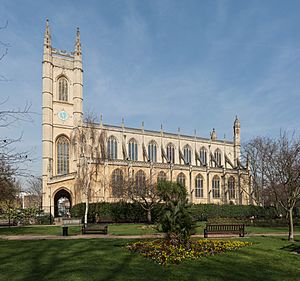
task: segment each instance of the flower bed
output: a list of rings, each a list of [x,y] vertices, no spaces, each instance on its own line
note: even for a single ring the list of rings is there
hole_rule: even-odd
[[[158,263],[162,265],[177,264],[187,259],[198,259],[196,258],[222,253],[226,251],[230,251],[238,249],[245,246],[252,245],[248,242],[233,241],[227,240],[201,240],[195,241],[191,240],[185,245],[181,244],[177,245],[172,244],[168,241],[163,239],[164,240],[142,241],[136,242],[128,245],[127,247],[130,251],[138,253],[145,257],[149,258]]]

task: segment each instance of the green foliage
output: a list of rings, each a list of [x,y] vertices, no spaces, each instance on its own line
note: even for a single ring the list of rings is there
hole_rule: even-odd
[[[17,208],[10,208],[6,210],[5,214],[4,214],[0,217],[4,219],[10,220],[12,224],[17,225],[25,225],[40,224],[52,224],[53,220],[53,216],[48,213],[43,213],[45,212],[38,210],[40,209],[32,208],[21,209]],[[50,223],[50,219],[51,219],[51,223]]]
[[[244,219],[252,217],[257,218],[271,219],[277,217],[277,213],[275,207],[264,207],[249,205],[226,205],[204,204],[194,204],[192,207],[192,213],[195,220],[200,221],[206,221],[215,218],[235,218]]]
[[[165,181],[161,181],[158,185],[158,190],[163,201],[164,201],[161,212],[160,216],[159,221],[160,226],[163,232],[167,233],[167,239],[176,243],[186,243],[189,239],[190,235],[195,232],[195,227],[192,218],[191,210],[191,206],[192,205],[188,204],[186,188],[177,183]]]
[[[36,215],[36,223],[40,225],[48,225],[53,223],[54,219],[53,215],[49,213],[41,213]]]
[[[139,204],[135,203],[129,203],[121,201],[114,203],[103,202],[95,203],[89,203],[88,221],[91,222],[103,221],[120,222],[136,222],[134,223],[143,222],[147,222],[147,213]],[[79,203],[81,204],[74,205],[71,209],[71,217],[83,218],[85,210],[85,203]],[[159,211],[159,207],[157,205],[153,210],[152,214],[154,221],[157,220],[158,215]]]

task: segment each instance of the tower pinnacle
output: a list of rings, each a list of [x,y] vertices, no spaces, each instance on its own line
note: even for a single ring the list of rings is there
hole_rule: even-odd
[[[51,37],[49,25],[49,21],[50,20],[46,19],[46,27],[44,37],[44,46],[47,48],[51,48]]]
[[[81,49],[80,35],[80,31],[78,26],[77,28],[76,36],[75,49],[75,55],[80,56],[82,54]]]

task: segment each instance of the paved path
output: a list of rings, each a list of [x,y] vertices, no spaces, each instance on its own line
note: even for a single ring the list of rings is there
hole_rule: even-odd
[[[55,240],[60,239],[64,240],[85,239],[97,238],[108,239],[144,239],[163,238],[164,234],[139,235],[113,235],[107,234],[109,235],[93,234],[88,234],[86,235],[74,235],[70,236],[52,235],[0,235],[0,239],[7,240]],[[288,233],[250,233],[245,236],[246,237],[271,236],[288,236]],[[237,237],[239,236],[225,235],[213,235],[208,238],[224,238]],[[191,237],[199,238],[203,238],[203,234],[196,234]],[[297,232],[293,235],[300,236],[300,232]]]

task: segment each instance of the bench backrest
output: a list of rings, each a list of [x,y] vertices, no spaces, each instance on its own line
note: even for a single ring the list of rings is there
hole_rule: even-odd
[[[78,226],[82,224],[82,223],[81,219],[77,219],[73,218],[75,219],[62,219],[62,224],[63,226],[67,226],[78,225]]]
[[[244,229],[244,225],[242,224],[210,224],[205,226],[208,232],[217,231],[240,231]]]

